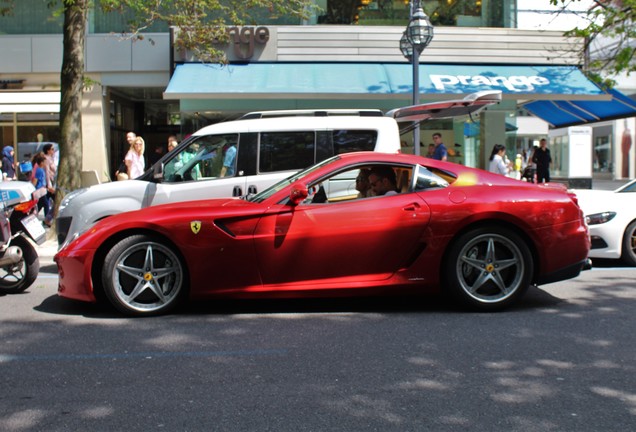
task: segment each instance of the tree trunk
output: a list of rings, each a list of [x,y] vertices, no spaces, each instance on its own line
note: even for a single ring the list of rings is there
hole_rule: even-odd
[[[80,187],[80,172],[82,168],[82,140],[81,113],[83,92],[84,70],[84,51],[88,4],[89,0],[64,0],[63,56],[61,75],[60,129],[61,133],[60,146],[60,155],[57,180],[56,211],[64,196],[69,192]]]

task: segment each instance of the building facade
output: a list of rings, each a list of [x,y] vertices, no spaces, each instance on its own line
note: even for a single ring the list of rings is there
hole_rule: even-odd
[[[591,154],[589,159],[593,178],[601,180],[626,179],[636,178],[636,143],[635,139],[636,117],[631,117],[607,121],[598,121],[590,123]],[[588,9],[598,6],[594,0],[584,0],[569,3],[566,10],[558,14],[560,8],[551,4],[549,0],[517,0],[517,17],[516,28],[539,31],[564,31],[577,27],[587,27]],[[528,118],[520,121],[528,122],[529,128],[520,128],[517,139],[523,143],[536,142],[547,133],[551,125],[547,122],[537,118]],[[636,95],[636,78],[624,74],[612,77],[618,83],[616,88],[633,99]],[[603,52],[605,45],[611,45],[613,41],[598,37],[592,47],[589,54],[592,58],[599,52]],[[551,134],[555,136],[554,145],[563,145],[563,137],[568,135],[568,131],[555,128]]]
[[[168,135],[186,136],[205,125],[234,118],[252,110],[312,108],[379,108],[385,110],[410,104],[412,96],[412,67],[399,50],[399,42],[408,20],[408,5],[403,1],[372,1],[352,15],[330,9],[328,1],[320,4],[331,16],[317,15],[301,25],[266,24],[232,29],[236,43],[225,47],[230,63],[226,66],[200,64],[194,57],[173,48],[179,30],[162,29],[147,33],[142,41],[134,41],[109,32],[122,23],[96,13],[92,14],[86,46],[86,73],[95,84],[85,89],[83,112],[84,170],[96,171],[103,182],[111,178],[125,152],[125,133],[131,129],[146,139],[148,154],[165,148]],[[519,140],[516,135],[522,125],[520,106],[531,100],[602,100],[608,97],[581,75],[571,48],[572,41],[564,39],[561,31],[540,31],[508,28],[514,24],[516,1],[482,2],[480,8],[465,8],[449,25],[436,27],[433,41],[420,57],[420,100],[457,99],[477,90],[501,89],[505,101],[474,119],[439,121],[422,126],[422,143],[426,148],[433,132],[441,132],[452,152],[451,161],[484,168],[493,144],[506,143],[511,153],[524,151],[534,138]],[[24,24],[0,35],[0,56],[14,60],[0,64],[0,146],[38,140],[58,140],[59,74],[62,58],[62,36],[54,26],[38,33],[33,21],[28,34]],[[404,135],[403,151],[413,151],[412,136]],[[355,25],[321,24],[343,20]],[[439,9],[438,21],[444,23],[443,9]]]

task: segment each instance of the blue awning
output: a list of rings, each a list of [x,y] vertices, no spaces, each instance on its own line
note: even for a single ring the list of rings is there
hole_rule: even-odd
[[[608,101],[588,101],[580,100],[572,101],[551,101],[543,100],[531,102],[522,106],[532,114],[542,119],[548,123],[553,127],[558,128],[636,116],[636,101],[616,90],[611,89],[606,92],[613,98]]]
[[[212,104],[217,108],[222,105],[234,104],[236,110],[248,103],[253,110],[257,104],[264,104],[271,109],[285,109],[275,103],[289,104],[290,99],[306,107],[327,103],[334,104],[344,101],[353,101],[393,108],[392,99],[408,99],[412,93],[412,66],[408,63],[258,63],[221,65],[197,63],[178,64],[164,93],[164,99],[179,99],[183,106],[207,107]],[[546,121],[555,128],[613,119],[636,116],[636,103],[616,90],[605,91],[588,79],[576,66],[475,65],[449,64],[420,64],[419,73],[421,99],[447,99],[480,91],[501,90],[504,99],[528,102],[524,106],[530,113]]]
[[[317,98],[352,95],[386,95],[391,93],[385,71],[382,64],[350,63],[330,64],[328,68],[325,64],[301,63],[252,63],[250,64],[232,64],[223,66],[210,64],[182,64],[177,66],[164,94],[166,99],[235,98],[253,98],[265,95],[269,98],[279,98],[300,97]]]
[[[266,96],[271,99],[303,98],[318,99],[369,98],[373,99],[402,98],[412,94],[412,66],[408,63],[259,63],[221,65],[196,63],[185,63],[177,66],[164,94],[165,99],[211,99],[256,98]],[[485,90],[502,90],[505,99],[545,99],[560,100],[583,99],[610,99],[607,95],[577,68],[572,66],[464,65],[421,64],[419,69],[420,93],[431,99],[434,95],[467,94]]]

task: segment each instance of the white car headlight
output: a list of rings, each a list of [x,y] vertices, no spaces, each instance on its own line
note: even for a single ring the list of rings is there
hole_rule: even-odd
[[[604,212],[600,213],[592,214],[586,216],[586,221],[588,225],[594,225],[606,223],[612,220],[616,216],[616,212]]]
[[[62,212],[70,203],[73,199],[80,195],[88,190],[88,188],[81,188],[71,192],[65,196],[60,204],[59,209],[59,213],[63,213]]]

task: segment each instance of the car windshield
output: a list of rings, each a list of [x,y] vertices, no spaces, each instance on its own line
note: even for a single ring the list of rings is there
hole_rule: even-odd
[[[632,181],[619,188],[616,192],[624,193],[625,192],[636,192],[636,180],[632,180]]]
[[[319,169],[340,159],[340,156],[334,156],[326,160],[310,167],[291,176],[286,178],[255,195],[249,195],[244,198],[248,201],[259,203],[263,201],[284,188],[292,183],[301,179]]]

